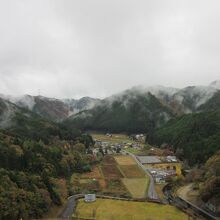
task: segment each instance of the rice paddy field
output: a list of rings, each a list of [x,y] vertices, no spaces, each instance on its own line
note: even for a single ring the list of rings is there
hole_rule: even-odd
[[[97,199],[96,202],[90,203],[85,203],[84,200],[79,200],[76,210],[77,215],[81,219],[85,219],[108,220],[186,220],[188,219],[187,215],[179,210],[175,207],[168,205],[162,205],[154,203],[144,202],[137,202],[125,201],[106,199]]]

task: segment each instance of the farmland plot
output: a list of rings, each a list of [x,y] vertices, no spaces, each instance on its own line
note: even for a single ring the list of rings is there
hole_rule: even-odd
[[[116,156],[114,157],[116,161],[120,166],[123,165],[137,165],[135,161],[132,157],[128,156]]]
[[[148,179],[146,178],[123,178],[122,180],[124,184],[134,199],[135,198],[145,198],[146,196],[146,194],[148,186]]]
[[[81,175],[81,178],[90,179],[94,179],[92,178],[97,179],[102,178],[102,176],[101,176],[99,168],[96,166],[94,166],[91,171],[92,172],[88,172]]]
[[[121,164],[120,169],[125,177],[126,178],[144,178],[145,176],[145,175],[144,171],[139,168],[138,165],[122,165]]]
[[[103,165],[101,166],[102,172],[103,174],[105,179],[119,179],[123,177],[120,171],[117,167],[116,165]]]
[[[129,195],[127,190],[121,180],[122,179],[108,179],[107,182],[107,186],[104,191],[104,192],[110,194],[108,193],[114,194],[118,196],[127,196]]]
[[[108,165],[112,165],[116,164],[116,162],[114,158],[115,157],[109,156],[111,155],[107,155],[103,158],[103,162],[101,163]]]

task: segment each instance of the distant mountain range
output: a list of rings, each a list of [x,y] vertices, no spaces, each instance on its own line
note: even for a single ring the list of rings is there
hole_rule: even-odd
[[[218,109],[220,108],[220,85],[219,81],[215,81],[208,86],[191,86],[181,89],[179,89],[161,86],[147,87],[142,86],[134,87],[121,93],[112,96],[102,100],[92,108],[78,113],[69,117],[65,122],[76,126],[82,129],[91,130],[97,130],[115,132],[150,132],[150,130],[163,126],[170,119],[180,115]]]
[[[182,89],[160,86],[154,86],[150,87],[138,86],[132,88],[101,100],[96,98],[84,97],[80,99],[58,99],[39,96],[34,96],[26,95],[19,97],[15,97],[2,94],[1,96],[0,115],[1,120],[0,123],[0,127],[4,127],[8,122],[7,120],[16,112],[25,109],[37,114],[46,119],[56,122],[63,122],[87,130],[87,129],[120,132],[144,132],[151,129],[160,127],[172,118],[176,116],[190,113],[206,111],[220,108],[220,81],[215,81],[207,86],[190,86]]]
[[[48,133],[58,134],[57,129],[58,131],[58,125],[55,123],[46,119],[35,113],[27,109],[23,108],[20,107],[4,99],[0,98],[0,128],[8,131],[17,135],[28,137],[32,139],[38,139],[39,137],[42,139],[48,136]]]
[[[78,100],[74,99],[59,99],[51,98],[40,96],[34,96],[26,95],[19,97],[15,97],[1,94],[0,97],[22,108],[24,108],[34,112],[35,113],[50,120],[58,122],[63,120],[74,114],[75,114],[83,110],[86,110],[92,108],[95,104],[99,102],[99,99],[96,99],[88,97],[84,97]]]

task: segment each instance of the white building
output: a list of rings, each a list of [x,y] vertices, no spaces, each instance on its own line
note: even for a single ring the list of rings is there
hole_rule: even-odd
[[[85,202],[95,202],[96,200],[96,195],[94,194],[85,194],[84,199]]]

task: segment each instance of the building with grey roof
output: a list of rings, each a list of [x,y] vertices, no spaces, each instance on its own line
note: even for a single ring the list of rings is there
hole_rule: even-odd
[[[156,156],[137,156],[137,159],[143,164],[148,164],[159,163],[163,162]]]

